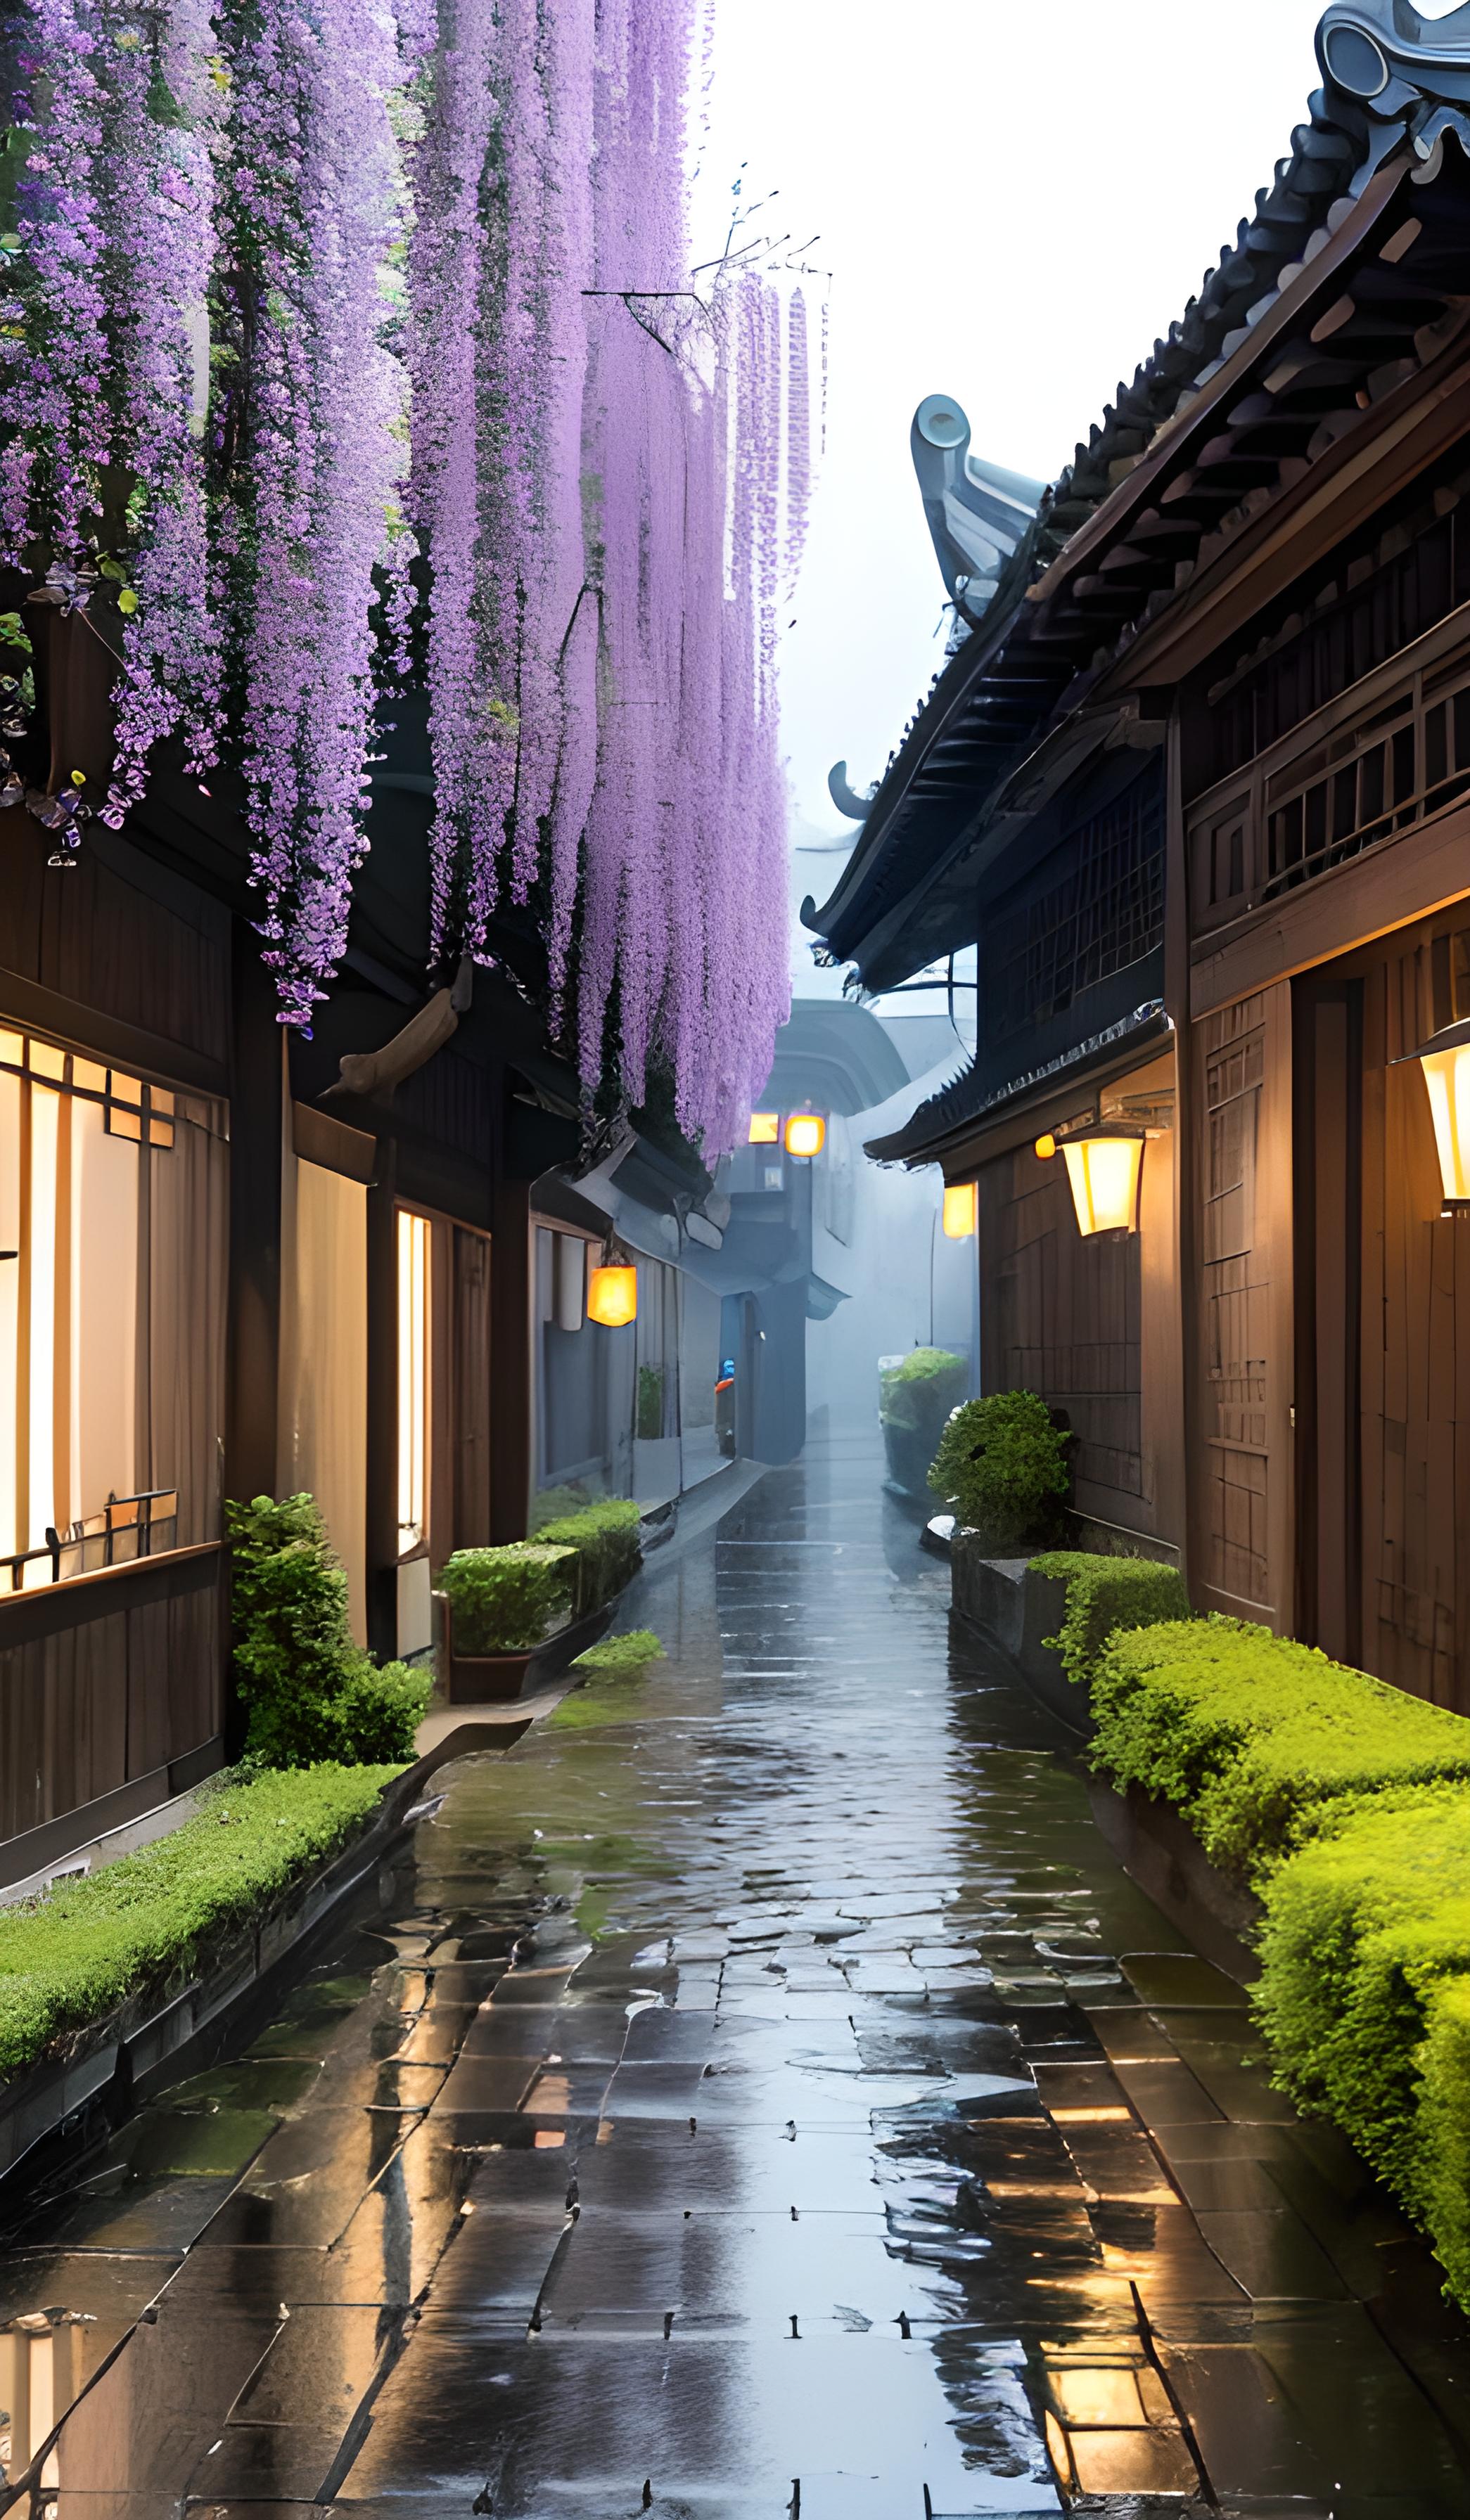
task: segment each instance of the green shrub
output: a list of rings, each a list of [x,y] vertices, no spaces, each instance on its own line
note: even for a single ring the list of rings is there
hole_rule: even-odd
[[[536,1535],[538,1542],[574,1549],[579,1560],[576,1589],[576,1615],[583,1616],[613,1600],[626,1586],[641,1567],[641,1517],[638,1506],[630,1500],[608,1499],[574,1513],[542,1523]]]
[[[1460,2302],[1470,2309],[1470,1789],[1454,1783],[1340,1802],[1321,1817],[1319,1835],[1277,1867],[1265,1884],[1266,1919],[1261,1936],[1262,1974],[1253,2002],[1272,2048],[1278,2084],[1302,2105],[1331,2116],[1430,2233]]]
[[[235,1671],[248,1721],[246,1756],[253,1764],[277,1769],[412,1758],[415,1732],[432,1689],[431,1675],[394,1662],[380,1669],[354,1642],[350,1631],[346,1578],[330,1548],[318,1509],[309,1494],[278,1501],[261,1496],[248,1504],[226,1503],[225,1519],[232,1552],[232,1611]]]
[[[1419,2058],[1422,2077],[1418,2112],[1419,2135],[1414,2180],[1414,2210],[1431,2236],[1447,2275],[1447,2287],[1461,2308],[1470,2314],[1470,1977],[1462,1974],[1436,1984],[1426,2007],[1426,2035]]]
[[[930,1487],[954,1510],[962,1526],[979,1534],[990,1554],[1012,1556],[1054,1537],[1070,1488],[1068,1457],[1073,1438],[1055,1426],[1045,1402],[1031,1392],[1007,1392],[965,1403],[955,1411],[944,1427],[929,1476]]]
[[[638,1368],[635,1432],[639,1441],[658,1441],[664,1436],[665,1376],[663,1368],[645,1365]]]
[[[580,1512],[589,1506],[590,1501],[584,1488],[578,1484],[574,1483],[541,1490],[532,1499],[529,1515],[529,1536],[536,1539],[545,1523]]]
[[[438,1577],[438,1588],[448,1598],[453,1612],[453,1640],[456,1655],[485,1656],[533,1650],[572,1613],[577,1571],[576,1555],[572,1548],[551,1544],[543,1538],[537,1542],[457,1552],[448,1559]]]
[[[1037,1573],[1066,1583],[1066,1605],[1059,1635],[1044,1642],[1059,1651],[1069,1679],[1081,1687],[1090,1685],[1102,1647],[1113,1633],[1191,1618],[1189,1598],[1182,1575],[1171,1565],[1139,1558],[1056,1551],[1032,1561]]]
[[[880,1375],[880,1419],[883,1425],[926,1433],[963,1401],[969,1377],[968,1360],[949,1352],[931,1347],[917,1349],[896,1365],[885,1369]]]
[[[572,1666],[574,1670],[619,1673],[642,1668],[651,1662],[665,1658],[665,1649],[657,1636],[650,1631],[633,1631],[610,1637],[578,1655]]]
[[[1213,1860],[1238,1872],[1253,1874],[1288,1849],[1321,1820],[1321,1807],[1340,1797],[1448,1778],[1470,1778],[1470,1722],[1258,1626],[1216,1617],[1116,1634],[1099,1656],[1091,1688],[1097,1728],[1092,1763],[1122,1784],[1135,1782],[1182,1810]]]
[[[207,1798],[200,1815],[154,1844],[88,1876],[60,1883],[43,1898],[0,1911],[0,2079],[10,2078],[39,2058],[58,2038],[102,2017],[134,1993],[158,1994],[188,1980],[211,1944],[259,1917],[279,1896],[346,1843],[375,1813],[384,1789],[400,1766],[323,1767],[223,1781]]]

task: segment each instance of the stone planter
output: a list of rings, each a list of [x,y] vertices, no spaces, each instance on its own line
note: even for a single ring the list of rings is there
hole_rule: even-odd
[[[950,1546],[953,1606],[997,1643],[1023,1680],[1063,1724],[1080,1737],[1090,1737],[1092,1723],[1085,1691],[1069,1681],[1058,1652],[1043,1641],[1057,1634],[1065,1614],[1066,1583],[1034,1573],[1026,1558],[1004,1559],[988,1556],[978,1535],[956,1531]]]
[[[1204,1958],[1243,1986],[1254,1983],[1261,1965],[1251,1945],[1265,1912],[1256,1894],[1220,1871],[1208,1857],[1186,1821],[1172,1806],[1150,1797],[1136,1783],[1121,1791],[1102,1777],[1090,1777],[1087,1789],[1097,1826],[1127,1872]]]

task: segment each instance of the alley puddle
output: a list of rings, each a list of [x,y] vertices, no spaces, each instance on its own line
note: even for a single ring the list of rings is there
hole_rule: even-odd
[[[598,1679],[504,1757],[464,1762],[373,1913],[348,1926],[244,2054],[144,2108],[69,2187],[13,2213],[0,2265],[0,2389],[14,2477],[60,2424],[26,2520],[159,2520],[197,2505],[223,2520],[269,2520],[309,2502],[375,2520],[896,2520],[1220,2509],[1259,2520],[1460,2520],[1470,2497],[1466,2326],[1442,2305],[1431,2259],[1330,2131],[1302,2125],[1268,2087],[1239,1990],[1191,1954],[1111,1859],[1051,1722],[948,1617],[948,1572],[925,1558],[868,1450],[832,1444],[762,1482],[711,1537],[648,1570],[624,1613],[664,1637],[671,1659],[634,1680]]]

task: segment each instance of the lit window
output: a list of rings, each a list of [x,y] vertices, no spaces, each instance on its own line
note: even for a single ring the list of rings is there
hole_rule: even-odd
[[[397,1275],[398,1547],[400,1556],[410,1555],[423,1547],[427,1534],[427,1492],[430,1402],[430,1220],[400,1208],[397,1223]]]
[[[76,1053],[15,1030],[0,1029],[0,1589],[26,1589],[175,1544],[179,1511],[177,1493],[154,1493],[146,1469],[153,1440],[138,1411],[139,1378],[150,1371],[138,1348],[140,1294],[150,1283],[156,1221],[152,1202],[140,1196],[141,1148],[171,1148],[179,1117],[175,1096]],[[159,1367],[161,1328],[155,1324],[153,1367]]]
[[[775,1145],[779,1143],[781,1124],[779,1113],[752,1113],[749,1135],[749,1143],[754,1146]]]

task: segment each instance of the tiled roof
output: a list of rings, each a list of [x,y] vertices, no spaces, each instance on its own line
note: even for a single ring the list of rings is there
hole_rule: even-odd
[[[983,1090],[979,1069],[972,1064],[917,1109],[902,1130],[867,1144],[864,1151],[877,1162],[922,1164],[934,1161],[941,1145],[968,1128],[1001,1116],[1009,1107],[1022,1105],[1033,1096],[1077,1074],[1080,1081],[1099,1061],[1121,1049],[1139,1050],[1169,1034],[1170,1026],[1162,1002],[1153,1001],[1097,1034],[1080,1042],[1044,1065],[1010,1080],[998,1089]]]
[[[827,907],[803,912],[837,961],[855,960],[869,988],[888,987],[965,941],[965,889],[946,882],[983,833],[988,803],[1053,726],[1083,702],[1100,673],[1263,507],[1285,493],[1388,395],[1432,361],[1457,327],[1470,243],[1470,7],[1430,24],[1402,0],[1365,0],[1328,10],[1317,40],[1327,77],[1273,176],[1189,308],[1117,395],[1045,499],[979,628],[940,674],[890,765],[852,859]],[[1343,78],[1375,79],[1390,73],[1371,103],[1348,92]]]

